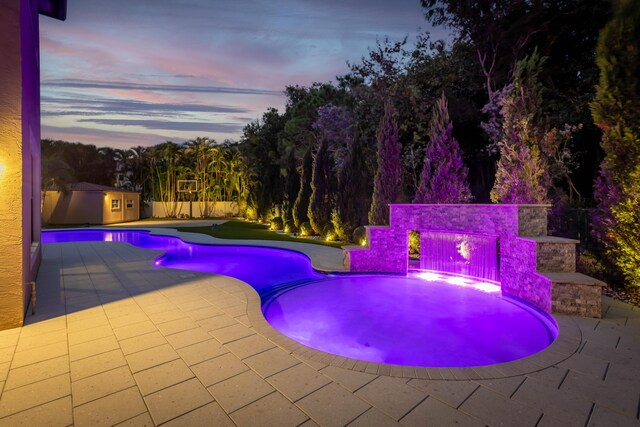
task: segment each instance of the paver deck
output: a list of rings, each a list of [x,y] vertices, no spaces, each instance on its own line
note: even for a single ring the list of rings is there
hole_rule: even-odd
[[[46,245],[38,282],[37,315],[29,316],[24,327],[0,332],[0,426],[33,425],[170,425],[174,426],[223,425],[292,425],[411,426],[416,425],[639,426],[640,402],[640,309],[605,297],[601,320],[557,316],[561,328],[559,340],[540,354],[509,364],[470,369],[419,369],[354,361],[310,350],[275,332],[259,315],[259,300],[252,287],[228,277],[154,267],[152,261],[159,253],[122,243],[87,242]]]

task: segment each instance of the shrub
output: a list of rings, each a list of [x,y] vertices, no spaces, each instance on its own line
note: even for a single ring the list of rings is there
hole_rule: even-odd
[[[283,228],[283,221],[281,217],[275,217],[271,219],[270,224],[270,229],[273,230],[282,230]]]
[[[410,230],[409,235],[409,254],[410,258],[415,259],[419,259],[420,255],[420,233],[414,230]]]
[[[359,245],[365,245],[366,243],[366,230],[364,226],[359,226],[354,230],[353,235],[353,242]]]
[[[255,221],[258,217],[256,208],[254,207],[256,206],[248,205],[246,209],[245,216],[247,220]]]
[[[287,233],[293,233],[297,231],[297,229],[293,220],[289,220],[284,223],[284,232]]]
[[[300,226],[300,235],[304,236],[308,236],[313,234],[313,230],[310,223],[308,222],[303,222]]]
[[[322,232],[322,237],[327,241],[333,241],[337,239],[337,237],[335,229],[333,225],[332,224],[328,224],[323,227]]]

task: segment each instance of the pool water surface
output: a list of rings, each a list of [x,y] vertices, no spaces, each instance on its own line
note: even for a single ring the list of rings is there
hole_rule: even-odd
[[[429,367],[466,367],[508,362],[539,352],[551,344],[557,335],[557,326],[551,317],[523,303],[501,295],[497,286],[439,273],[412,276],[345,274],[324,274],[314,270],[308,257],[296,251],[266,247],[192,244],[175,237],[153,235],[144,231],[66,230],[43,232],[43,243],[90,241],[110,241],[125,242],[138,247],[165,251],[153,264],[157,266],[232,276],[251,285],[261,297],[263,314],[273,328],[306,346],[336,355],[372,362]]]

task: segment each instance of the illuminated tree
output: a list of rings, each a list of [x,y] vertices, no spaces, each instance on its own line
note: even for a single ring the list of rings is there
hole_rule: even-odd
[[[448,112],[447,100],[443,91],[441,98],[436,101],[431,122],[430,141],[426,148],[424,164],[417,192],[413,203],[437,204],[452,203],[468,203],[472,198],[467,179],[467,169],[462,162],[462,155],[458,143],[452,134],[453,127]]]
[[[389,209],[388,204],[398,202],[402,195],[401,147],[398,137],[398,128],[395,116],[395,112],[391,102],[387,101],[384,107],[384,113],[377,131],[377,169],[374,180],[374,187],[371,206],[368,217],[370,225],[384,225],[389,223]]]
[[[595,194],[598,204],[594,225],[597,236],[604,242],[607,255],[623,276],[627,285],[638,287],[640,282],[640,199],[640,8],[637,1],[619,0],[614,17],[601,32],[597,49],[597,58],[600,74],[596,97],[591,106],[594,121],[603,132],[601,145],[606,155],[600,166],[600,173],[595,185]]]

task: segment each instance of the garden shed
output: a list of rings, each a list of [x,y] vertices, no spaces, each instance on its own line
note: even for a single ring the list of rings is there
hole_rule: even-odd
[[[140,192],[83,182],[70,184],[66,191],[50,190],[44,192],[42,203],[42,218],[44,224],[93,224],[100,225],[134,221],[140,219]]]

